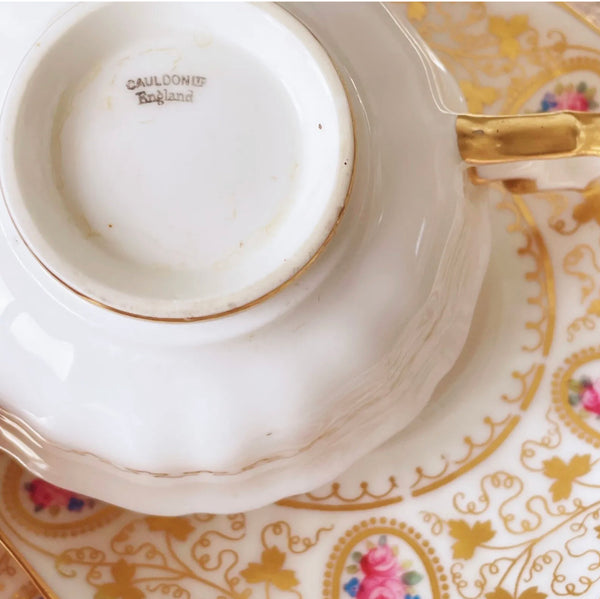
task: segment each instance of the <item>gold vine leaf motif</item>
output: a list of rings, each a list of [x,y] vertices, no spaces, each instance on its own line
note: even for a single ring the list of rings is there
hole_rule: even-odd
[[[498,92],[495,88],[487,86],[478,86],[468,80],[460,80],[459,84],[467,102],[468,108],[471,113],[480,114],[484,114],[484,106],[492,105],[498,98]]]
[[[428,11],[427,6],[424,2],[410,2],[407,9],[407,15],[410,20],[417,21],[422,21],[426,16]]]
[[[587,309],[587,314],[596,316],[600,316],[600,299],[594,299],[590,304]]]
[[[581,226],[590,222],[595,221],[596,224],[600,225],[600,178],[596,178],[589,182],[584,188],[570,189],[562,190],[563,193],[543,193],[537,194],[538,197],[552,203],[553,205],[553,213],[548,222],[550,227],[562,235],[571,235],[578,231]],[[564,193],[566,191],[577,192],[581,197],[581,201],[573,207],[571,214],[574,223],[569,229],[563,219],[560,217],[561,213],[569,203],[569,199]]]
[[[260,563],[253,562],[249,563],[248,567],[240,573],[248,583],[259,583],[272,584],[281,590],[286,591],[299,584],[299,582],[293,570],[283,569],[286,556],[284,552],[280,551],[276,546],[272,546],[265,549],[262,553]]]
[[[586,299],[597,290],[596,273],[600,273],[600,266],[594,248],[588,244],[583,243],[577,245],[564,256],[563,263],[563,269],[566,274],[574,277],[579,281],[581,298],[581,304],[585,303]],[[596,298],[590,302],[584,314],[575,318],[567,327],[567,338],[569,342],[573,341],[577,333],[584,329],[593,330],[597,327],[595,318],[600,317],[600,299]],[[579,222],[576,227],[567,232],[576,231],[580,224]],[[585,267],[586,260],[590,266]]]
[[[582,455],[576,454],[571,459],[567,465],[560,457],[555,456],[550,459],[543,462],[543,474],[549,478],[555,479],[549,489],[552,494],[552,498],[554,502],[564,499],[568,499],[571,494],[574,481],[578,478],[587,474],[591,471],[591,454]]]
[[[563,214],[567,211],[572,203],[568,194],[565,193],[565,190],[553,190],[551,191],[541,191],[533,194],[533,197],[539,200],[546,202],[550,205],[551,211],[547,221],[548,226],[559,233],[564,235],[565,233],[566,224],[563,218]]]
[[[596,526],[595,528],[594,526],[594,529],[597,533],[597,538],[599,538],[600,540],[600,526]]]
[[[492,592],[485,594],[486,599],[547,599],[547,594],[543,593],[538,590],[537,586],[526,589],[518,597],[501,588],[497,588]]]
[[[500,54],[514,60],[518,57],[521,48],[518,37],[529,29],[528,19],[528,15],[515,15],[508,19],[498,16],[491,16],[488,25],[488,31],[500,40]]]
[[[563,259],[563,267],[566,274],[576,278],[580,282],[581,292],[581,302],[583,303],[586,299],[596,288],[595,278],[593,272],[600,273],[600,265],[597,259],[595,250],[588,244],[583,243],[577,245],[567,253]],[[592,268],[591,275],[582,264],[588,258]],[[579,266],[579,270],[575,269]]]
[[[583,198],[582,202],[573,207],[572,218],[580,225],[587,223],[593,220],[600,226],[600,179],[595,179],[589,183],[581,192]]]
[[[150,531],[157,532],[164,532],[170,535],[174,538],[180,541],[186,541],[189,536],[195,529],[190,523],[189,519],[185,517],[169,517],[149,516],[144,519]]]
[[[293,533],[290,524],[285,521],[282,520],[265,525],[261,533],[261,542],[265,550],[277,544],[274,542],[269,542],[268,537],[278,538],[282,538],[286,541],[288,550],[295,554],[304,553],[319,542],[321,534],[332,530],[334,525],[319,528],[316,533],[314,539],[307,537],[302,537]]]
[[[495,537],[496,531],[492,529],[491,519],[484,522],[476,521],[471,527],[464,519],[459,520],[448,520],[449,535],[458,540],[452,545],[453,555],[454,559],[469,559],[473,556],[475,549]]]
[[[133,585],[133,580],[136,568],[135,564],[129,564],[124,560],[120,560],[110,568],[114,581],[115,582],[103,584],[94,596],[94,599],[144,599],[146,595],[139,589]]]

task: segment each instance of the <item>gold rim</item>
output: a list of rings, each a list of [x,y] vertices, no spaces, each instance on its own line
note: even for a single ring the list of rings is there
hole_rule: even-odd
[[[37,589],[45,599],[60,599],[44,579],[29,562],[6,535],[0,527],[0,545],[17,563],[24,571]]]
[[[579,21],[587,26],[591,29],[596,33],[600,34],[600,27],[596,23],[589,19],[583,14],[573,7],[566,2],[558,2],[555,4],[570,14]]]

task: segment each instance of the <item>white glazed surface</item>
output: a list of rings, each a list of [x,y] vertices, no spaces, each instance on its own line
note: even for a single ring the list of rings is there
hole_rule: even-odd
[[[252,508],[325,483],[358,458],[407,425],[422,409],[438,381],[453,364],[464,342],[489,254],[488,216],[486,204],[465,184],[450,115],[439,113],[425,71],[408,39],[383,7],[376,5],[287,5],[325,45],[348,91],[355,124],[356,150],[355,178],[347,210],[336,234],[317,262],[290,286],[255,307],[223,319],[179,325],[131,319],[93,305],[74,295],[48,274],[26,248],[3,208],[0,214],[3,238],[0,247],[0,355],[0,398],[10,421],[17,414],[48,443],[5,424],[3,445],[35,471],[56,484],[136,510],[167,514],[196,511],[229,512]],[[22,32],[21,47],[33,42],[34,29]],[[440,71],[436,76],[451,91],[452,81]],[[131,473],[130,468],[155,474]]]
[[[123,312],[158,318],[200,318],[233,310],[258,299],[288,280],[314,256],[332,230],[343,208],[352,171],[353,145],[351,118],[344,90],[328,57],[310,33],[282,9],[271,5],[194,3],[167,5],[146,3],[81,5],[70,11],[39,40],[20,67],[3,112],[2,129],[5,146],[0,172],[8,208],[28,245],[53,274],[80,293]],[[127,23],[136,23],[133,35]]]

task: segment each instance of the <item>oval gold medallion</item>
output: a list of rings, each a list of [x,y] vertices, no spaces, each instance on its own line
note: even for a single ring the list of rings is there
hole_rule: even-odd
[[[31,474],[12,461],[8,461],[2,479],[2,486],[3,503],[14,521],[36,534],[51,537],[62,537],[79,535],[99,528],[112,521],[123,512],[120,508],[59,488]]]
[[[404,599],[408,597],[430,597],[434,599],[449,599],[449,587],[444,569],[430,544],[412,527],[403,522],[382,517],[362,521],[351,528],[339,539],[329,558],[323,584],[323,598],[328,599],[367,599],[371,597],[383,597],[391,599]]]
[[[564,365],[555,372],[552,383],[552,394],[554,407],[562,420],[578,438],[585,440],[596,448],[600,448],[600,347],[592,347],[573,354],[566,360]]]

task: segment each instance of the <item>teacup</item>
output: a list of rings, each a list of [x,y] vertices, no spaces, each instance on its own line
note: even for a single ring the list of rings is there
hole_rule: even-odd
[[[31,324],[24,334],[7,322],[0,335],[0,396],[4,406],[3,427],[11,427],[7,449],[56,484],[140,511],[169,514],[197,511],[222,512],[249,509],[329,481],[352,462],[410,424],[455,361],[466,337],[489,254],[487,187],[478,185],[483,178],[511,178],[510,171],[491,171],[493,163],[595,153],[593,116],[573,114],[484,117],[460,114],[465,106],[457,86],[412,29],[385,6],[362,4],[127,4],[76,6],[54,23],[27,55],[13,83],[2,114],[0,176],[7,209],[0,214],[4,235],[0,248],[0,279]],[[526,185],[521,164],[517,184]]]

